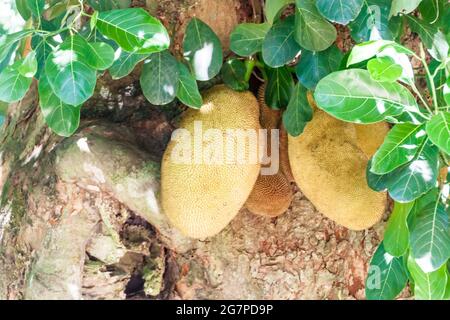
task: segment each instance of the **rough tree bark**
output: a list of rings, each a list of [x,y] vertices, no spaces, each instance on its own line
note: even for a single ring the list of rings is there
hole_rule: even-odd
[[[56,137],[47,128],[39,111],[35,83],[22,102],[10,105],[8,118],[2,132],[0,186],[2,191],[0,215],[0,299],[125,299],[216,299],[320,299],[324,298],[345,299],[364,298],[364,282],[368,261],[380,240],[384,222],[367,231],[351,232],[323,217],[298,189],[289,211],[278,218],[272,219],[255,216],[243,209],[227,228],[217,236],[199,241],[187,239],[171,228],[159,206],[159,161],[182,108],[176,105],[160,108],[148,104],[140,91],[137,71],[120,81],[112,81],[106,74],[100,79],[95,96],[84,106],[82,124],[77,134],[67,139]],[[174,37],[173,52],[179,52],[183,29],[190,17],[197,16],[209,23],[222,39],[226,52],[229,33],[238,22],[261,20],[261,1],[220,0],[151,1],[134,1],[134,5],[144,6],[163,21]]]

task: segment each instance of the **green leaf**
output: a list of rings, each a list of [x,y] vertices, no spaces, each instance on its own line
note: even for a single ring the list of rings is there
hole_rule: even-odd
[[[446,39],[444,34],[436,27],[409,15],[407,15],[409,25],[412,31],[418,34],[426,47],[433,58],[439,61],[444,61],[447,59],[449,51],[449,45]]]
[[[401,65],[395,63],[393,59],[389,57],[381,57],[375,58],[370,60],[367,65],[367,68],[371,76],[375,81],[388,82],[395,82],[401,77],[403,69]]]
[[[371,172],[378,174],[384,174],[392,171],[393,170],[414,159],[422,144],[426,137],[425,129],[423,125],[418,126],[407,123],[395,125],[388,133],[383,143],[374,155],[372,161]]]
[[[276,68],[277,69],[268,68],[268,82],[266,87],[265,96],[265,101],[268,106],[272,108],[277,109],[285,108],[289,103],[294,86],[294,82],[291,75],[289,71],[286,67]]]
[[[177,92],[177,96],[180,101],[186,105],[192,108],[198,109],[203,105],[202,97],[200,94],[197,83],[194,76],[190,73],[188,68],[182,63],[178,61],[179,78],[179,82]]]
[[[429,1],[422,1],[419,6],[419,11],[423,20],[428,23],[433,24],[440,25],[441,22],[444,15],[445,7],[446,0],[433,0]]]
[[[44,9],[45,4],[45,0],[27,0],[27,5],[30,10],[34,16],[38,17],[41,16]]]
[[[366,41],[382,39],[387,40],[393,40],[394,36],[389,27],[389,13],[391,0],[366,0],[357,18],[353,22],[349,23],[352,38],[358,43]]]
[[[145,96],[149,102],[155,105],[164,105],[173,101],[176,96],[179,78],[178,63],[176,59],[167,51],[163,51],[151,55],[144,65],[141,74],[140,83]]]
[[[423,0],[392,0],[392,3],[390,12],[390,16],[395,16],[399,14],[399,13],[403,14],[407,14],[410,13],[416,9],[422,1]],[[429,1],[427,2],[431,2],[433,1]]]
[[[414,260],[411,255],[408,258],[407,265],[412,277],[414,281],[414,296],[416,300],[438,300],[443,299],[446,289],[448,280],[448,276],[447,269],[445,265],[441,266],[440,268],[433,272],[427,273],[423,272],[418,264]]]
[[[399,257],[403,256],[406,252],[409,246],[409,240],[408,217],[414,205],[414,202],[403,203],[395,202],[393,211],[387,223],[384,235],[383,243],[386,251],[390,254],[394,256]]]
[[[23,30],[12,34],[0,35],[0,60],[3,60],[7,54],[10,47],[14,45],[21,40],[33,33],[33,30]]]
[[[12,65],[5,68],[0,74],[0,101],[9,103],[19,101],[24,97],[30,86],[32,81],[32,77],[25,77],[18,71],[24,60],[18,60]]]
[[[150,55],[146,54],[142,54],[132,53],[124,51],[120,48],[115,51],[115,59],[112,66],[108,69],[110,74],[113,79],[119,79],[126,76],[131,73],[138,63],[145,59]]]
[[[90,29],[90,30],[94,30],[96,26],[99,12],[97,11],[95,11],[92,15],[89,23]]]
[[[97,29],[105,36],[115,41],[126,51],[141,54],[148,54],[165,50],[170,46],[170,39],[167,31],[160,21],[150,15],[141,8],[130,8],[128,9],[121,9],[103,12],[100,12],[97,19]]]
[[[223,66],[221,72],[222,78],[225,84],[234,90],[239,91],[244,91],[248,89],[249,85],[245,78],[246,74],[246,67],[243,61],[236,59],[231,59],[226,61]]]
[[[315,0],[296,0],[296,19],[295,38],[302,48],[312,51],[322,51],[331,46],[336,39],[337,35],[336,29],[333,25],[320,15],[315,4]]]
[[[438,175],[438,165],[439,153],[437,148],[427,141],[423,143],[421,148],[417,154],[416,159],[400,167],[385,175],[376,175],[369,170],[371,161],[366,171],[368,186],[376,191],[388,190],[389,194],[395,201],[404,203],[413,201],[430,190],[435,186]]]
[[[450,113],[448,112],[442,111],[432,117],[432,119],[427,123],[426,128],[427,133],[431,141],[437,146],[441,149],[448,154],[450,154]]]
[[[347,60],[347,67],[364,61],[372,58],[389,48],[392,48],[398,54],[405,54],[412,55],[415,53],[407,48],[403,46],[392,41],[384,40],[372,40],[355,45],[352,50]]]
[[[31,16],[31,11],[27,4],[28,0],[15,0],[15,2],[17,10],[24,20],[27,21]]]
[[[78,35],[67,37],[57,50],[53,51],[49,56],[46,62],[45,71],[47,75],[51,86],[56,95],[66,104],[73,105],[81,105],[93,95],[96,83],[96,71],[89,65],[93,58],[90,46],[85,39]]]
[[[124,9],[130,7],[131,3],[131,0],[88,0],[89,5],[94,9],[100,11],[105,11],[117,9]]]
[[[38,66],[37,63],[36,54],[34,51],[30,51],[26,57],[24,59],[22,63],[19,67],[18,70],[21,75],[28,78],[33,78],[37,71]]]
[[[183,43],[184,56],[191,66],[197,80],[206,81],[215,77],[221,71],[223,57],[221,44],[219,39],[212,29],[206,24],[197,18],[193,18],[189,23],[186,30]]]
[[[443,95],[444,99],[448,106],[449,104],[450,106],[450,77],[449,77],[443,87]]]
[[[415,261],[423,272],[431,272],[435,271],[445,264],[450,257],[450,236],[449,219],[444,206],[439,200],[428,205],[415,215],[411,232],[410,240],[411,242],[411,254]]]
[[[0,52],[1,57],[0,62],[0,73],[9,65],[10,65],[12,59],[17,49],[17,45],[13,45],[5,49],[5,51],[1,53]]]
[[[314,95],[318,106],[325,111],[337,118],[346,121],[358,123],[375,123],[400,114],[406,109],[417,108],[417,102],[410,92],[404,87],[397,83],[391,83],[377,82],[372,80],[368,71],[360,69],[350,69],[332,73],[321,80],[318,84]]]
[[[265,37],[262,48],[263,61],[269,66],[275,68],[283,66],[294,59],[301,49],[297,42],[294,40],[295,22],[295,16],[291,16],[287,18],[279,21],[274,24]]]
[[[407,280],[407,274],[404,266],[403,257],[395,257],[385,251],[383,241],[378,247],[371,260],[366,281],[365,292],[368,300],[389,300],[393,299],[402,291],[406,284]]]
[[[93,55],[92,59],[91,67],[92,67],[98,70],[105,70],[112,66],[114,62],[114,54],[115,56],[114,50],[111,46],[103,42],[96,42],[94,43],[89,43],[92,50],[91,51]]]
[[[313,90],[321,79],[330,73],[339,69],[340,61],[342,60],[343,56],[342,52],[334,45],[324,51],[314,52],[303,50],[301,56],[300,60],[296,67],[296,74],[301,84],[310,90]]]
[[[57,97],[53,91],[46,75],[45,74],[40,78],[38,89],[40,98],[39,103],[45,120],[47,124],[52,130],[52,131],[61,136],[68,137],[72,135],[78,128],[80,120],[80,106],[73,106],[65,104]]]
[[[270,28],[270,24],[268,23],[254,24],[256,23],[242,23],[237,26],[231,34],[230,39],[230,49],[238,55],[243,56],[250,56],[262,50],[262,45],[265,37]]]
[[[307,97],[307,90],[298,83],[297,83],[291,97],[290,101],[286,110],[283,114],[282,118],[284,126],[289,134],[290,135],[295,137],[300,135],[303,131],[308,122],[312,120],[313,115],[313,111],[308,102]]]
[[[52,46],[57,46],[56,42],[51,38],[45,38],[37,35],[32,37],[31,45],[36,54],[37,63],[38,67],[35,77],[39,79],[45,68],[45,64],[48,57],[52,51]]]
[[[267,21],[271,24],[277,19],[283,8],[292,3],[296,0],[266,0],[265,3],[265,13]]]
[[[349,22],[354,20],[359,14],[363,5],[364,0],[317,0],[316,5],[319,11],[324,17],[333,22],[336,22],[343,25],[347,25]]]

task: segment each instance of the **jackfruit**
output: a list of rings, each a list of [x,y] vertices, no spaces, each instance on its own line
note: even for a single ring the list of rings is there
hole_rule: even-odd
[[[280,215],[288,209],[292,200],[293,195],[290,183],[283,171],[282,155],[281,155],[283,142],[280,133],[278,142],[279,162],[279,169],[277,173],[272,175],[266,175],[260,174],[252,191],[245,204],[246,208],[251,212],[255,214],[270,217],[275,217]],[[260,121],[262,128],[267,129],[268,131],[266,150],[269,157],[272,156],[271,143],[271,129],[278,129],[281,118],[281,114],[279,110],[273,110],[267,106],[264,99],[265,85],[262,85],[259,89],[258,96],[258,100],[260,108]],[[273,164],[271,163],[262,166],[269,167]]]
[[[172,139],[163,156],[161,172],[161,200],[163,209],[172,224],[184,234],[193,238],[203,238],[215,235],[225,228],[240,210],[250,194],[259,174],[260,166],[256,150],[255,161],[251,160],[253,154],[251,146],[257,146],[257,140],[246,139],[244,153],[247,161],[237,161],[235,152],[239,141],[235,131],[231,132],[227,129],[244,129],[254,133],[256,137],[260,128],[259,119],[259,107],[255,96],[249,92],[236,92],[220,84],[204,93],[204,105],[198,110],[191,109],[186,112],[180,123],[180,129],[185,129],[176,140]],[[190,156],[181,158],[188,161],[181,161],[174,156],[184,149]],[[209,154],[213,154],[212,158],[218,159],[218,162],[205,162]],[[200,131],[204,133],[202,141],[195,141]],[[222,160],[227,159],[231,162],[219,161],[222,152]],[[219,147],[221,138],[225,147]],[[194,153],[187,152],[190,146]],[[217,129],[208,133],[206,129]],[[203,151],[198,157],[200,148]],[[214,150],[209,153],[203,150]]]
[[[387,193],[379,193],[372,190],[367,185],[365,171],[369,159],[368,154],[373,151],[372,144],[373,135],[367,135],[366,139],[361,138],[354,124],[340,121],[330,116],[323,111],[316,109],[312,121],[308,123],[303,134],[297,137],[288,136],[288,153],[293,176],[299,187],[306,197],[314,204],[318,211],[339,224],[353,230],[361,230],[369,228],[380,220],[385,210],[387,202]],[[377,142],[382,141],[381,137],[376,137]]]
[[[362,124],[354,124],[356,130],[357,140],[358,145],[368,158],[372,157],[383,142],[385,137],[390,129],[388,124],[385,122],[381,122],[377,123],[364,125]]]

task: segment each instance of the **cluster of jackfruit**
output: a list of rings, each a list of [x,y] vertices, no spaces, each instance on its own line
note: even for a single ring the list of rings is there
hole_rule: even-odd
[[[385,123],[369,125],[356,125],[340,121],[313,106],[314,116],[300,137],[291,137],[281,128],[279,148],[280,164],[278,172],[272,175],[261,175],[261,161],[237,163],[220,162],[213,164],[192,161],[183,163],[174,161],[173,155],[180,142],[172,140],[165,152],[162,163],[161,194],[162,207],[172,224],[187,236],[195,238],[202,238],[215,235],[227,226],[243,206],[253,213],[271,217],[279,216],[289,208],[293,196],[290,182],[294,179],[301,191],[316,207],[324,215],[349,229],[358,230],[369,228],[379,221],[385,209],[387,195],[373,191],[366,185],[365,170],[369,159],[381,144],[389,128]],[[191,134],[195,134],[196,124],[201,123],[202,130],[218,129],[224,140],[228,137],[227,129],[251,129],[257,131],[262,127],[267,130],[280,128],[280,111],[272,110],[265,104],[262,92],[264,88],[260,88],[258,100],[249,92],[236,92],[221,85],[208,90],[204,96],[204,104],[200,110],[187,110],[180,124],[180,128]],[[272,151],[268,142],[264,147],[270,156]],[[202,141],[202,147],[206,147],[212,141]],[[181,143],[192,145],[193,141],[189,139]],[[245,148],[247,153],[252,148]]]

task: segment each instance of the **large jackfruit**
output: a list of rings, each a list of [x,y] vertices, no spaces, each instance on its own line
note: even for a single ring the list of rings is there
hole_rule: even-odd
[[[316,109],[312,121],[308,123],[302,135],[295,137],[289,136],[288,149],[290,163],[294,178],[301,190],[320,212],[337,223],[353,230],[362,230],[370,227],[379,221],[385,210],[387,197],[385,193],[379,193],[372,190],[367,185],[365,172],[369,157],[383,140],[386,130],[385,124],[374,125],[360,129],[353,124],[340,121],[332,117],[321,110]],[[373,130],[374,126],[378,130]]]
[[[257,141],[246,140],[244,156],[248,161],[214,162],[207,163],[203,161],[197,162],[194,155],[191,162],[182,163],[175,161],[173,156],[178,149],[190,146],[194,149],[195,139],[184,138],[177,141],[171,140],[164,154],[161,171],[161,193],[162,207],[172,224],[187,236],[195,238],[202,238],[215,235],[228,225],[245,203],[257,179],[260,169],[260,165],[257,158],[258,152],[253,155],[252,147],[257,146]],[[244,129],[254,133],[256,137],[260,128],[259,119],[259,108],[256,98],[249,92],[237,92],[220,85],[211,89],[204,94],[204,104],[200,110],[187,110],[180,124],[180,128],[186,129],[185,134],[193,136],[196,130],[196,126],[201,125],[204,134],[204,139],[200,144],[203,150],[211,148],[220,154],[218,139],[222,136],[225,145],[225,141],[232,141],[235,148],[223,147],[223,159],[233,159],[233,150],[237,150],[238,138],[226,129]],[[207,141],[207,129],[216,129],[215,139]],[[252,156],[256,156],[255,162],[251,160]],[[197,150],[199,145],[197,140]]]

